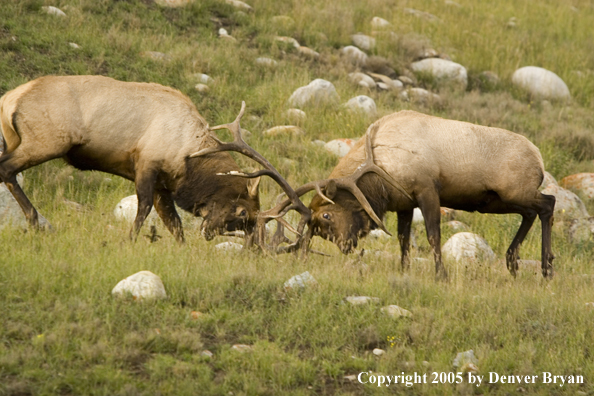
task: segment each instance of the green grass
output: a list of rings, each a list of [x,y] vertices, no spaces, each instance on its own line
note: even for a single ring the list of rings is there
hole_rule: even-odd
[[[214,248],[222,236],[209,244],[201,238],[195,222],[184,217],[187,243],[180,247],[163,228],[160,242],[128,242],[129,224],[119,223],[111,212],[120,199],[134,192],[133,184],[112,175],[76,171],[56,161],[25,171],[27,195],[54,227],[53,233],[3,229],[0,235],[0,395],[233,395],[488,394],[594,394],[593,328],[594,310],[585,304],[594,301],[594,239],[575,246],[567,239],[565,222],[558,218],[554,229],[555,279],[547,282],[531,268],[521,268],[517,280],[510,276],[502,260],[520,221],[519,217],[460,213],[457,218],[486,239],[499,259],[492,264],[462,265],[446,262],[451,281],[436,284],[430,250],[422,226],[416,225],[415,260],[409,273],[400,272],[398,242],[366,239],[361,246],[369,253],[361,259],[340,255],[336,247],[316,238],[313,248],[333,255],[302,260],[291,255],[277,257],[251,252],[223,253]],[[380,116],[404,109],[509,129],[526,135],[540,147],[547,169],[558,179],[577,172],[594,172],[592,30],[594,10],[588,1],[459,1],[461,8],[438,1],[338,1],[330,2],[253,0],[254,13],[242,14],[222,1],[204,0],[180,9],[161,8],[151,1],[65,0],[5,0],[0,7],[0,94],[36,77],[49,74],[101,74],[128,81],[150,81],[172,86],[188,95],[211,125],[233,121],[245,99],[248,111],[241,125],[253,133],[249,143],[271,161],[293,186],[327,176],[338,160],[310,144],[310,140],[361,136],[371,121],[338,108],[308,108],[304,137],[267,139],[260,133],[271,126],[286,124],[287,99],[294,90],[318,77],[334,82],[342,102],[362,93],[375,98]],[[426,44],[467,67],[471,81],[487,69],[499,74],[502,84],[486,93],[472,87],[466,92],[439,91],[444,103],[432,108],[400,101],[395,94],[365,91],[348,82],[347,74],[355,69],[342,61],[338,49],[349,44],[351,33],[371,33],[370,20],[376,15],[391,21],[396,39],[379,38],[375,54],[400,73]],[[472,348],[479,359],[480,376],[493,372],[503,375],[584,375],[584,385],[522,384],[485,384],[480,387],[444,384],[380,387],[349,382],[344,376],[369,371],[391,375],[416,373],[450,372],[455,354]],[[547,67],[566,81],[574,99],[570,105],[531,102],[508,82],[515,68],[530,65]],[[112,298],[110,291],[119,280],[143,269],[160,275],[170,298],[156,302]],[[305,60],[273,40],[276,35],[288,35],[322,54],[318,61]],[[309,270],[319,284],[299,292],[286,292],[282,284],[292,276]],[[522,247],[521,258],[540,259],[540,226],[536,223]],[[413,319],[394,319],[382,314],[380,307],[394,303],[413,312]],[[206,73],[216,79],[208,95],[194,91],[194,73]],[[349,294],[379,297],[379,304],[355,307],[343,301]],[[261,187],[263,208],[269,208],[280,188],[266,180]],[[435,14],[442,21],[431,22],[403,13],[406,6]],[[253,61],[263,55],[279,61],[276,69],[259,68]],[[171,57],[167,62],[153,61],[140,55],[145,51],[162,51]],[[69,15],[62,19],[44,14],[41,6],[56,5]],[[238,45],[219,40],[216,32],[222,26],[238,39]],[[276,15],[290,15],[296,22],[276,27],[270,18]],[[230,348],[237,343],[253,345],[252,352],[242,354]],[[388,215],[387,229],[396,232],[396,215]],[[74,211],[63,199],[83,204],[85,211]],[[376,346],[388,352],[379,358],[370,353]],[[237,161],[247,169],[253,162],[236,155]],[[442,242],[454,234],[444,224]],[[517,18],[516,28],[506,27],[511,17]],[[202,355],[203,349],[213,352],[212,359]],[[192,320],[192,310],[205,314]],[[82,49],[72,49],[67,43],[76,42]],[[587,208],[594,214],[594,201]]]

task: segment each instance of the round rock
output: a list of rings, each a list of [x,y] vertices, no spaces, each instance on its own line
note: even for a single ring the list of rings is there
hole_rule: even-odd
[[[516,70],[512,76],[512,83],[518,87],[528,92],[533,97],[538,99],[559,100],[568,101],[571,96],[568,88],[565,82],[557,75],[553,72],[540,67],[528,66]]]
[[[566,177],[561,180],[561,186],[572,191],[577,193],[581,193],[589,199],[594,199],[594,173],[581,173],[572,175]]]
[[[440,82],[449,83],[453,83],[461,89],[466,89],[468,82],[468,80],[466,68],[459,64],[454,62],[438,58],[427,58],[411,64],[412,70],[417,73],[427,73]]]
[[[299,108],[308,105],[318,106],[336,104],[340,99],[338,94],[334,86],[331,82],[321,79],[314,80],[306,86],[301,87],[294,91],[288,101],[290,106]]]
[[[372,18],[371,23],[371,27],[374,29],[383,29],[388,28],[391,26],[390,22],[380,17],[377,17],[377,16]]]
[[[329,142],[324,145],[324,147],[327,151],[340,157],[344,157],[350,151],[357,141],[357,139],[339,138],[341,139],[336,139]]]
[[[357,66],[364,66],[367,62],[368,57],[366,53],[362,51],[358,48],[354,46],[347,46],[343,48],[342,47],[341,52],[345,57],[347,59],[353,64]]]
[[[263,132],[264,136],[272,137],[284,135],[299,136],[304,135],[305,131],[297,126],[289,125],[282,126],[277,126],[269,129]]]
[[[353,73],[349,73],[348,77],[351,82],[357,85],[362,86],[368,88],[374,88],[376,87],[376,83],[373,78],[366,74],[359,72],[355,72]]]
[[[471,262],[495,260],[496,256],[485,240],[478,235],[468,232],[462,232],[454,235],[443,245],[442,250],[444,257],[452,258],[459,262],[469,261]]]
[[[350,99],[346,104],[345,104],[347,108],[353,111],[360,112],[364,113],[369,116],[373,116],[377,113],[377,108],[374,99],[364,95],[360,95]]]
[[[133,223],[136,217],[138,209],[138,202],[137,195],[131,195],[124,198],[118,203],[114,209],[113,213],[116,218],[121,221],[125,221],[130,224]],[[150,225],[155,225],[159,220],[158,214],[157,214],[155,209],[152,206],[151,211],[144,222]]]
[[[306,113],[302,110],[294,108],[293,108],[286,110],[286,117],[295,122],[301,122],[305,121],[307,117]]]
[[[376,42],[375,38],[372,37],[361,33],[358,33],[351,36],[354,45],[364,50],[368,51],[372,50],[375,46]]]
[[[150,271],[141,271],[120,281],[112,290],[112,295],[117,296],[124,296],[128,293],[132,294],[132,295],[135,300],[149,299],[159,299],[166,298],[167,296],[164,286],[160,278]]]

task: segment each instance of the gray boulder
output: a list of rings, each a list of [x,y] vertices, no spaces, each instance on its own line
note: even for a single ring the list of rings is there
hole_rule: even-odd
[[[335,104],[340,100],[339,96],[334,86],[331,82],[321,79],[316,79],[306,86],[300,87],[293,93],[289,99],[289,105],[292,107],[300,108],[307,105],[312,105],[317,106]]]
[[[467,71],[465,67],[457,63],[439,58],[428,58],[412,63],[411,66],[412,70],[417,73],[422,73],[429,74],[439,82],[444,83],[452,83],[462,89],[466,89],[468,82]]]
[[[527,66],[516,70],[512,76],[512,83],[518,87],[528,92],[533,97],[539,99],[556,100],[560,100],[564,101],[569,100],[571,96],[568,87],[562,79],[554,73],[543,68],[532,66]]]

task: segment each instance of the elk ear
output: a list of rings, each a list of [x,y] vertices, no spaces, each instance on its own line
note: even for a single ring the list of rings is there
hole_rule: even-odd
[[[261,177],[257,177],[257,178],[250,179],[249,178],[247,183],[248,193],[251,198],[255,198],[258,197],[258,189]]]
[[[330,180],[326,185],[325,194],[329,199],[333,199],[335,196],[337,191],[337,187],[335,182],[334,180]]]

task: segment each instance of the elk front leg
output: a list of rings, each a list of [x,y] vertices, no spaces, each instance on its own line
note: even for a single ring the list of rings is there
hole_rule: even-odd
[[[166,190],[156,190],[154,193],[154,207],[165,225],[179,243],[185,243],[184,234],[181,220],[175,208],[175,204],[170,191]]]
[[[137,214],[130,232],[130,239],[136,241],[141,228],[146,218],[149,214],[153,205],[153,195],[155,190],[156,176],[156,172],[137,172],[137,176],[135,181],[136,185],[136,191],[138,202]]]
[[[439,197],[435,191],[429,191],[424,194],[420,194],[418,198],[419,206],[424,217],[428,241],[432,248],[434,256],[436,273],[436,280],[443,280],[447,279],[447,272],[442,262],[441,249],[441,241],[440,224],[441,218]]]
[[[409,210],[405,211],[397,211],[398,221],[398,238],[401,250],[401,265],[403,271],[407,271],[410,266],[410,257],[409,253],[410,249],[410,244],[411,228],[413,216],[413,210]]]

